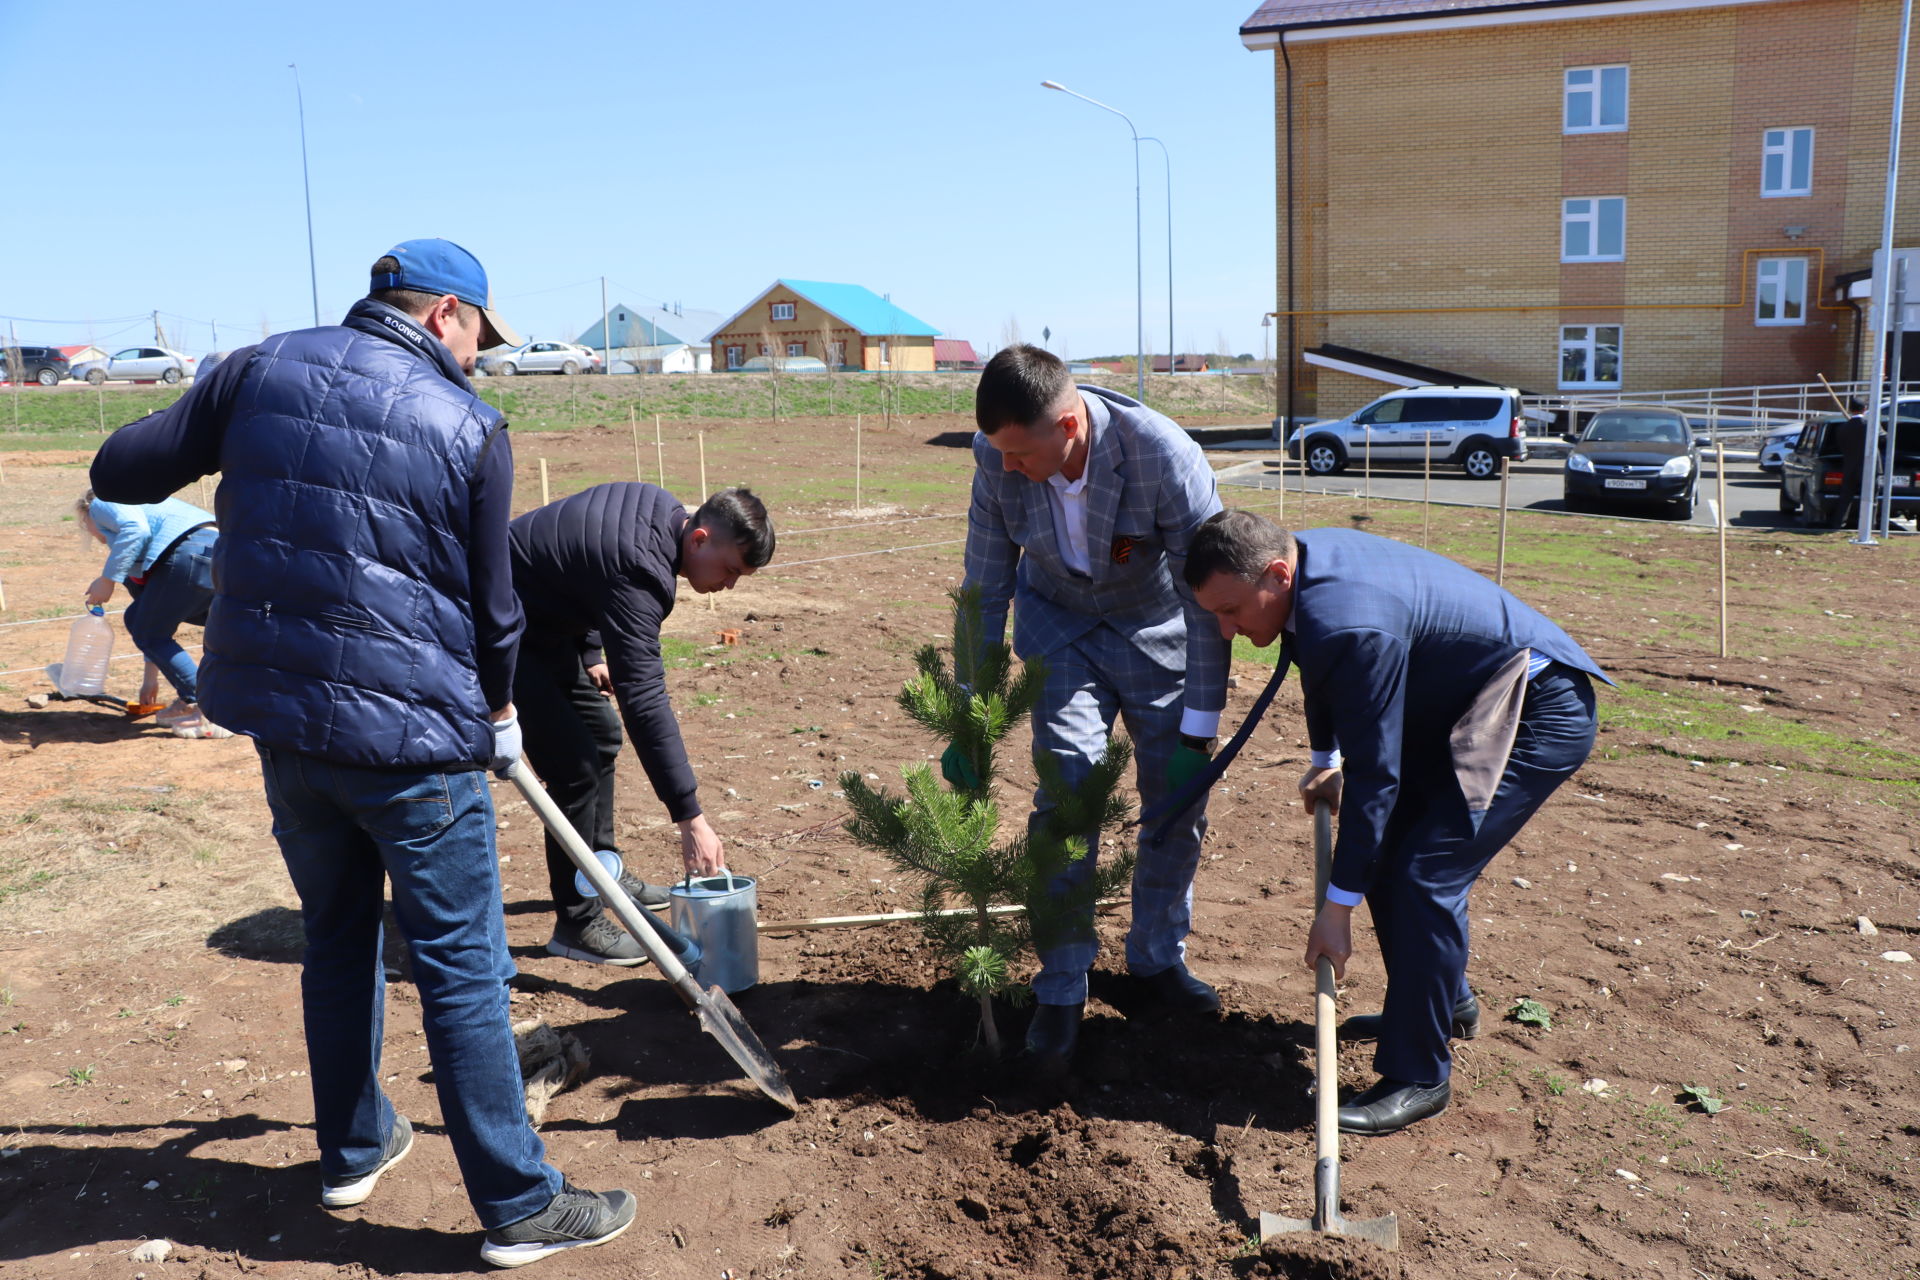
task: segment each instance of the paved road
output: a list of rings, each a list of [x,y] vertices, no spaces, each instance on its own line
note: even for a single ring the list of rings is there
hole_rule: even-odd
[[[1754,462],[1727,460],[1727,504],[1729,526],[1756,528],[1792,526],[1797,520],[1778,511],[1779,482],[1777,476],[1759,471]],[[1509,499],[1510,508],[1566,513],[1562,492],[1563,462],[1558,459],[1533,459],[1512,469]],[[1500,483],[1465,479],[1455,465],[1434,471],[1431,484],[1431,500],[1438,503],[1498,507]],[[1370,482],[1372,496],[1386,499],[1420,501],[1423,496],[1423,475],[1417,467],[1385,466],[1374,469]],[[1278,461],[1271,456],[1222,471],[1220,483],[1270,489],[1279,487]],[[1357,468],[1328,478],[1306,476],[1308,493],[1359,496],[1368,491],[1369,479]],[[1711,456],[1706,457],[1692,525],[1714,527],[1718,522],[1715,464]],[[1605,513],[1603,518],[1632,517],[1671,520],[1660,508],[1623,506]],[[1286,478],[1288,491],[1298,491],[1303,481],[1296,464],[1289,462]]]

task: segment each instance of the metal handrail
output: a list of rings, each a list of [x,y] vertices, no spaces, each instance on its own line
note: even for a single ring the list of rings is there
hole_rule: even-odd
[[[1824,384],[1820,382],[1633,392],[1585,391],[1521,397],[1524,408],[1565,415],[1572,435],[1581,415],[1621,406],[1657,405],[1682,411],[1711,437],[1753,436],[1781,426],[1799,426],[1812,419],[1830,417],[1841,410],[1835,402],[1872,396],[1877,389],[1873,382],[1859,381]],[[1920,394],[1920,383],[1902,382],[1900,395]]]

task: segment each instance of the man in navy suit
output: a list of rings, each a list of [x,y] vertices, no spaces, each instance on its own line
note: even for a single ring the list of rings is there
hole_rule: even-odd
[[[1226,638],[1244,634],[1258,647],[1282,641],[1282,657],[1299,666],[1312,760],[1299,785],[1309,815],[1317,802],[1346,813],[1337,838],[1329,887],[1307,939],[1305,962],[1310,973],[1324,954],[1341,977],[1352,949],[1349,917],[1363,897],[1370,907],[1388,978],[1384,1014],[1350,1019],[1341,1031],[1349,1039],[1377,1038],[1378,1082],[1338,1109],[1343,1133],[1386,1134],[1444,1110],[1450,1099],[1449,1031],[1465,1039],[1477,1033],[1481,1011],[1466,979],[1469,890],[1485,866],[1589,755],[1597,729],[1591,677],[1607,677],[1562,629],[1491,581],[1441,556],[1370,534],[1335,528],[1291,534],[1251,512],[1223,511],[1200,528],[1188,553],[1185,577]]]
[[[1179,577],[1189,541],[1202,521],[1220,509],[1215,477],[1198,446],[1176,423],[1128,398],[1095,386],[1076,386],[1061,361],[1041,348],[1018,344],[998,352],[983,372],[976,396],[976,464],[965,556],[966,583],[981,590],[981,637],[999,644],[1013,602],[1015,652],[1045,662],[1044,689],[1033,713],[1034,752],[1054,757],[1068,786],[1078,785],[1102,757],[1116,717],[1130,732],[1143,804],[1168,796],[1208,762],[1225,698],[1227,646]],[[1132,888],[1132,921],[1126,942],[1127,967],[1145,993],[1168,1008],[1205,1014],[1220,1007],[1215,990],[1186,969],[1184,940],[1190,928],[1192,887],[1206,824],[1203,805],[1194,805],[1163,833],[1140,841]],[[1075,939],[1043,950],[1025,1051],[1043,1074],[1064,1070],[1074,1049],[1096,945],[1090,919]],[[943,761],[943,772],[956,787],[978,785],[956,748]],[[1044,790],[1036,795],[1036,821],[1054,805]]]

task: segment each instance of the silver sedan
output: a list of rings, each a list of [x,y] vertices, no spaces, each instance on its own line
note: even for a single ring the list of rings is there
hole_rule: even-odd
[[[598,372],[602,363],[600,353],[574,343],[542,340],[528,342],[522,346],[483,356],[479,366],[489,374],[505,376],[527,373],[556,373],[568,375]]]
[[[174,384],[194,374],[196,365],[194,358],[166,348],[150,346],[122,349],[104,360],[87,361],[73,366],[71,376],[97,386],[109,380],[157,381]]]

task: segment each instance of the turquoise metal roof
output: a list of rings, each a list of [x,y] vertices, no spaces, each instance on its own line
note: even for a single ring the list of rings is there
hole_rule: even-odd
[[[850,326],[864,334],[874,336],[937,336],[940,331],[860,285],[780,279],[777,283],[836,316]]]

